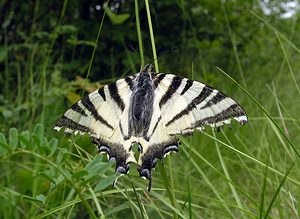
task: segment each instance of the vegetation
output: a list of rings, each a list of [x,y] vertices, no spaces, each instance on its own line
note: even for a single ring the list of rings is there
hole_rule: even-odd
[[[266,3],[255,1],[183,1],[114,1],[106,2],[91,0],[67,1],[37,1],[1,0],[0,5],[1,34],[0,60],[0,218],[224,218],[299,218],[300,181],[299,162],[300,153],[299,90],[300,27],[297,14],[289,18],[282,18],[285,12],[284,1],[271,0]],[[204,82],[234,97],[245,109],[249,116],[249,123],[242,127],[235,123],[217,133],[209,129],[203,133],[195,132],[193,136],[180,138],[181,142],[180,153],[166,157],[164,164],[160,163],[153,175],[153,187],[151,193],[146,192],[147,183],[138,177],[136,165],[132,164],[130,174],[122,177],[114,173],[114,164],[98,154],[87,136],[73,136],[69,138],[52,130],[55,122],[64,111],[84,94],[126,75],[132,75],[139,71],[142,64],[153,62],[157,70],[177,74]],[[266,14],[263,7],[268,7],[271,11]]]

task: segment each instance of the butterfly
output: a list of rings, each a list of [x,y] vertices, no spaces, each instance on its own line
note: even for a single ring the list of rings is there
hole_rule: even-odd
[[[195,130],[203,131],[207,125],[218,129],[225,124],[230,124],[232,118],[242,125],[248,122],[247,116],[242,107],[232,99],[214,88],[199,82],[171,74],[155,73],[153,65],[149,64],[134,76],[129,76],[107,85],[85,96],[64,113],[58,120],[54,129],[59,131],[62,127],[67,134],[77,133],[81,134],[88,133],[100,153],[107,153],[109,160],[114,160],[116,164],[115,171],[124,174],[128,174],[130,162],[138,163],[139,176],[149,180],[148,190],[151,190],[151,173],[157,162],[171,152],[178,152],[178,135],[189,135]],[[138,145],[139,157],[136,161],[133,149],[134,144]]]

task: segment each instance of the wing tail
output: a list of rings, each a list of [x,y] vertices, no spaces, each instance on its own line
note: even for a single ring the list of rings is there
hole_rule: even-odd
[[[138,171],[141,177],[145,179],[148,179],[149,181],[148,191],[152,190],[151,189],[152,181],[152,171],[155,167],[158,161],[162,159],[168,155],[172,152],[178,152],[179,150],[178,142],[176,141],[174,142],[162,143],[158,144],[148,145],[146,151],[140,155]]]

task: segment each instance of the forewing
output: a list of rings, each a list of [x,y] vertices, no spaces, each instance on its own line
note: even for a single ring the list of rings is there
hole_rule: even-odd
[[[64,128],[65,133],[79,133],[81,134],[88,133],[98,147],[98,151],[107,153],[111,159],[115,159],[117,164],[116,166],[116,170],[123,173],[127,172],[129,167],[127,163],[135,161],[133,154],[129,150],[130,144],[127,140],[128,126],[128,119],[129,99],[132,92],[132,83],[133,77],[126,77],[95,91],[84,97],[76,103],[68,110],[64,114],[57,122],[55,128],[57,130]]]
[[[229,97],[215,89],[202,83],[185,78],[169,74],[158,74],[156,78],[159,78],[155,92],[160,100],[159,105],[161,112],[163,122],[167,131],[170,135],[183,134],[190,134],[195,128],[202,130],[207,125],[218,128],[226,124],[230,124],[232,118],[241,124],[245,124],[247,121],[247,117],[245,112],[239,104]]]

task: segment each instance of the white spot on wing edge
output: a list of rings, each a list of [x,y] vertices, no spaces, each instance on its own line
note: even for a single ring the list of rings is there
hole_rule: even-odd
[[[243,115],[244,116],[234,117],[235,121],[236,120],[239,122],[247,122],[248,121],[247,116]]]
[[[78,130],[69,129],[71,128],[61,127],[55,126],[54,129],[56,131],[61,131],[59,130],[64,129],[64,133],[70,134],[74,134],[76,135],[78,134],[83,135],[87,133],[89,134],[91,134],[87,132],[83,132]]]
[[[61,127],[56,126],[55,125],[54,130],[59,131],[63,128]]]
[[[195,129],[200,131],[201,132],[205,131],[205,127],[203,126],[199,127],[195,128]]]

